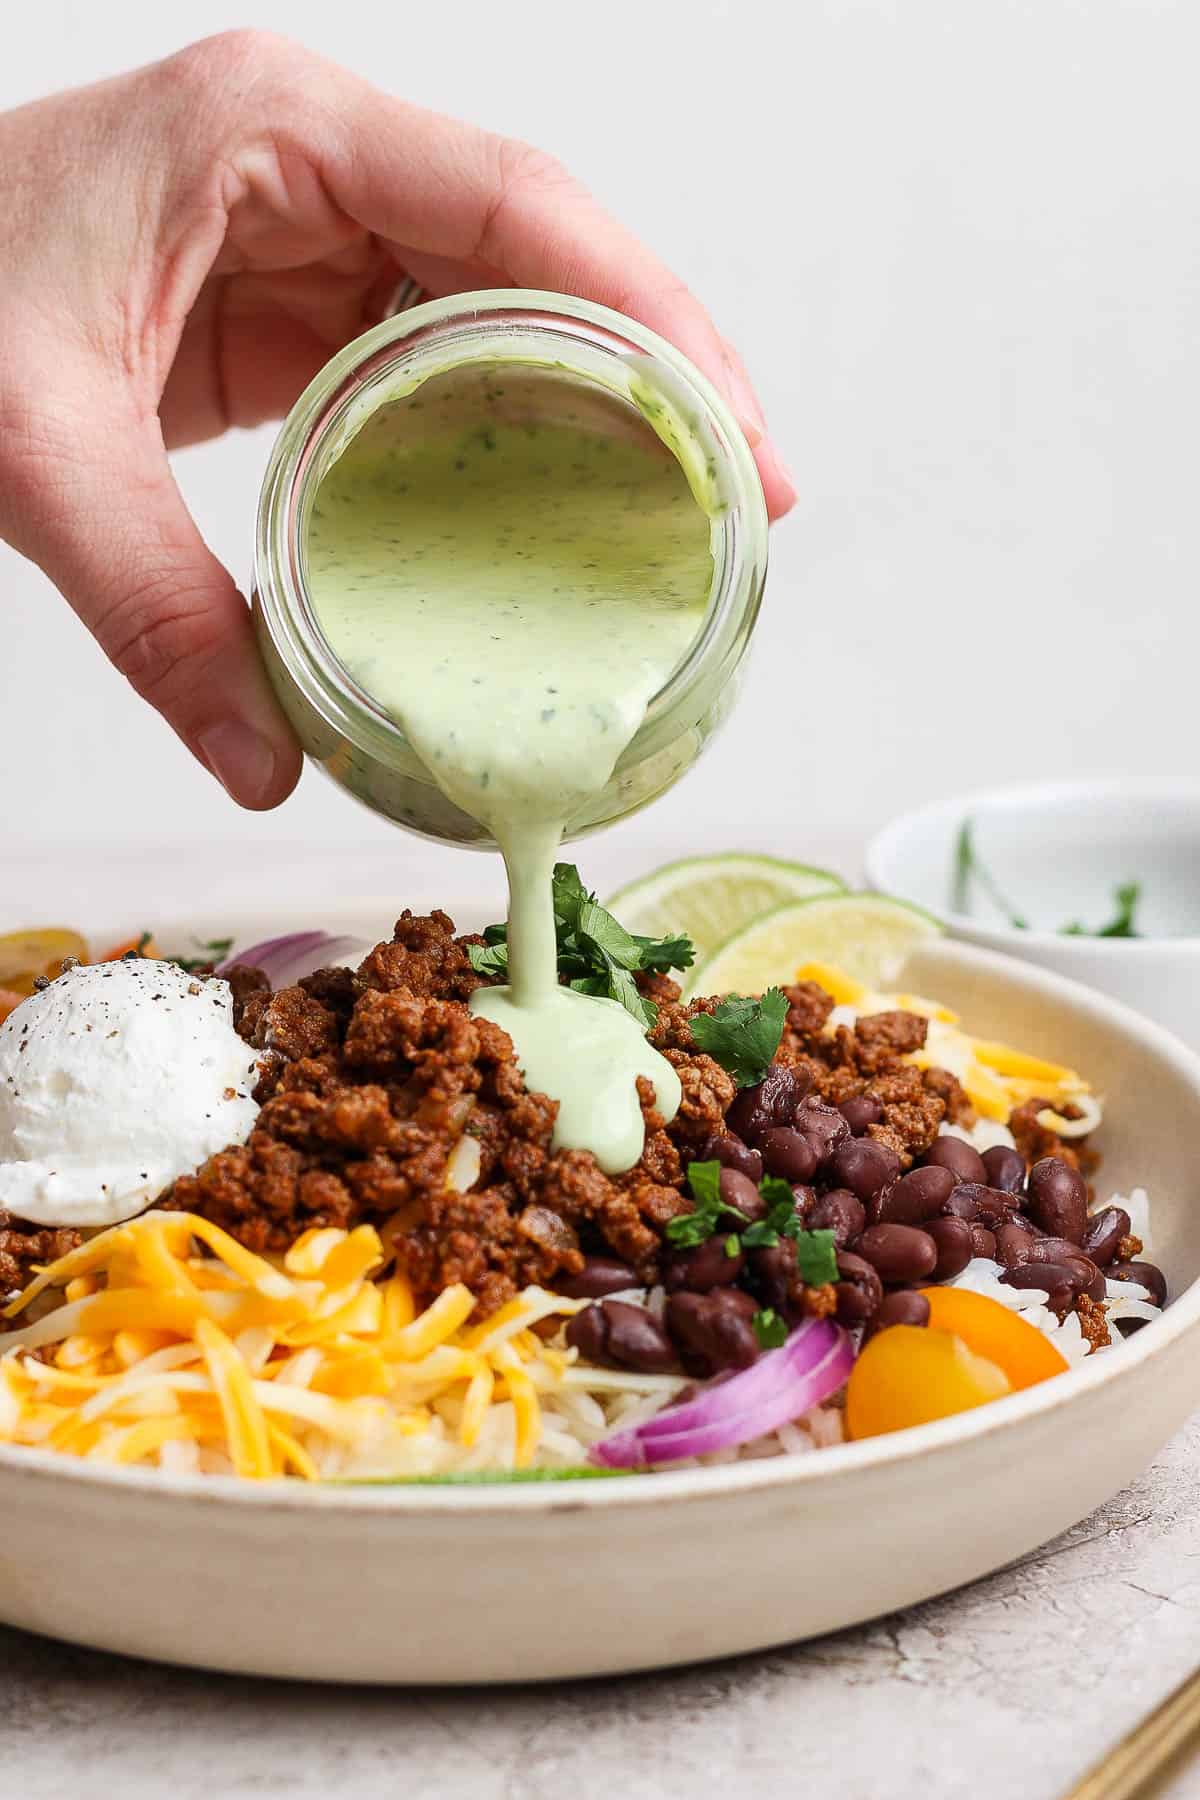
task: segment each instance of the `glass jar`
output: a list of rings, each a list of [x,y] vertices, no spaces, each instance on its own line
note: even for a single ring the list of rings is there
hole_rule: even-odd
[[[607,784],[569,819],[565,836],[576,837],[634,811],[665,791],[689,768],[733,704],[739,673],[760,603],[766,568],[767,522],[761,484],[745,437],[717,391],[680,353],[651,331],[611,309],[558,294],[499,289],[428,302],[389,319],[345,347],[310,384],[282,426],[266,473],[259,503],[254,580],[254,619],[269,675],[307,755],[370,809],[410,830],[441,841],[493,848],[487,830],[442,794],[396,720],[353,680],[329,647],[317,623],[308,590],[305,548],[309,515],[320,480],[357,432],[382,407],[410,404],[425,381],[463,382],[452,398],[468,415],[482,365],[511,364],[521,406],[549,415],[584,412],[592,430],[653,429],[677,455],[710,519],[713,578],[705,619],[690,650],[652,701]]]

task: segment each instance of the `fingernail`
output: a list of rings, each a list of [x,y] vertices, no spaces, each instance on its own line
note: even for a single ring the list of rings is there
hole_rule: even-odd
[[[267,739],[253,728],[239,720],[225,720],[211,727],[198,738],[197,746],[205,762],[233,799],[242,805],[253,807],[262,803],[270,792],[275,777],[277,762],[275,749]]]

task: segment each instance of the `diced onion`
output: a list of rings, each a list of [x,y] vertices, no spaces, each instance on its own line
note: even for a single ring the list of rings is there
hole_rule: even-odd
[[[615,1433],[591,1448],[591,1460],[613,1468],[633,1468],[690,1458],[743,1445],[801,1417],[835,1393],[847,1381],[855,1356],[849,1335],[827,1319],[809,1321],[799,1327],[783,1346],[762,1356],[747,1370],[715,1380],[690,1402],[664,1409],[642,1424]]]

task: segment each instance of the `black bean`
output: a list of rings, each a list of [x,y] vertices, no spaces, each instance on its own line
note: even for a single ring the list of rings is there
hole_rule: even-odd
[[[750,1283],[766,1305],[781,1313],[786,1313],[790,1305],[793,1285],[798,1285],[796,1244],[790,1239],[782,1237],[776,1245],[752,1250],[749,1256]]]
[[[972,1253],[974,1257],[996,1260],[997,1244],[995,1235],[986,1227],[980,1224],[972,1223],[971,1228]]]
[[[986,1185],[996,1189],[1018,1195],[1023,1192],[1026,1176],[1025,1160],[1014,1147],[1003,1145],[996,1145],[981,1153]]]
[[[1081,1245],[1087,1222],[1087,1188],[1083,1177],[1067,1163],[1055,1157],[1045,1157],[1035,1164],[1029,1174],[1027,1209],[1036,1224],[1050,1235],[1064,1238]]]
[[[1015,1268],[1032,1260],[1033,1235],[1010,1222],[1005,1222],[998,1227],[995,1233],[995,1244],[994,1257],[1006,1268]]]
[[[714,1373],[724,1369],[749,1367],[759,1355],[759,1345],[752,1321],[758,1306],[752,1297],[738,1289],[722,1289],[708,1294],[678,1293],[668,1299],[665,1316],[668,1332],[686,1358],[689,1368]]]
[[[799,1217],[807,1223],[812,1210],[817,1200],[816,1190],[809,1184],[793,1184],[792,1189],[794,1210]]]
[[[809,1229],[827,1229],[833,1231],[836,1249],[849,1249],[866,1226],[866,1213],[862,1202],[847,1188],[836,1188],[819,1197],[807,1216],[806,1224]]]
[[[567,1343],[577,1350],[580,1356],[591,1363],[602,1363],[607,1361],[608,1332],[604,1316],[599,1305],[591,1305],[579,1312],[568,1322],[565,1334]]]
[[[1166,1277],[1156,1265],[1143,1261],[1129,1261],[1115,1264],[1105,1270],[1108,1279],[1126,1282],[1135,1282],[1147,1288],[1155,1305],[1161,1307],[1165,1304],[1167,1293]]]
[[[1034,1235],[1030,1239],[1031,1253],[1027,1259],[1031,1264],[1054,1264],[1075,1270],[1079,1290],[1094,1300],[1102,1300],[1105,1295],[1104,1277],[1098,1267],[1079,1247],[1067,1240]]]
[[[717,1160],[724,1167],[739,1171],[755,1184],[762,1179],[763,1165],[761,1154],[731,1133],[711,1134],[703,1144],[697,1160],[706,1161]]]
[[[928,1219],[922,1227],[923,1232],[933,1239],[937,1254],[937,1260],[931,1273],[933,1281],[950,1281],[966,1268],[972,1257],[972,1227],[968,1222],[951,1217]]]
[[[719,1179],[719,1192],[722,1202],[737,1209],[746,1219],[755,1222],[766,1216],[767,1206],[759,1192],[757,1184],[739,1170],[727,1167],[722,1169]]]
[[[848,1188],[864,1201],[869,1201],[900,1174],[900,1165],[898,1155],[888,1147],[868,1138],[847,1140],[839,1145],[829,1160],[829,1171],[836,1185]]]
[[[1090,1217],[1083,1236],[1082,1247],[1097,1266],[1105,1266],[1115,1259],[1121,1239],[1131,1234],[1133,1226],[1129,1215],[1122,1207],[1110,1206]]]
[[[677,1359],[669,1338],[659,1321],[645,1308],[613,1299],[605,1299],[594,1303],[570,1321],[566,1333],[567,1341],[589,1360],[645,1372],[667,1372],[677,1367]]]
[[[993,1230],[1013,1216],[1019,1204],[1018,1198],[1012,1194],[980,1184],[962,1183],[955,1191],[957,1195],[968,1196],[974,1204],[974,1217]]]
[[[872,1201],[872,1223],[921,1223],[938,1213],[954,1189],[954,1177],[949,1171],[936,1165],[914,1169],[880,1192]]]
[[[1036,1289],[1046,1293],[1046,1303],[1052,1310],[1061,1315],[1071,1307],[1079,1294],[1085,1290],[1080,1280],[1078,1267],[1052,1263],[1026,1263],[1017,1267],[1006,1269],[999,1278],[1003,1283],[1021,1289]]]
[[[730,1285],[738,1279],[745,1264],[745,1258],[739,1249],[733,1256],[727,1255],[728,1236],[724,1234],[711,1238],[697,1247],[673,1252],[665,1259],[663,1270],[663,1285],[667,1292],[686,1291],[702,1293],[720,1286]]]
[[[819,1159],[806,1136],[793,1127],[774,1127],[760,1136],[759,1147],[767,1173],[795,1183],[807,1183],[815,1173]]]
[[[867,1228],[858,1240],[857,1253],[871,1263],[885,1282],[907,1282],[922,1279],[931,1274],[938,1259],[938,1249],[933,1239],[927,1232],[911,1225],[897,1224],[881,1224]]]
[[[954,1188],[950,1196],[942,1205],[941,1210],[942,1216],[957,1217],[973,1223],[978,1217],[978,1209],[974,1196],[978,1189],[975,1184],[960,1184]]]
[[[848,1326],[864,1324],[876,1314],[883,1299],[883,1287],[879,1274],[872,1264],[853,1252],[838,1250],[837,1255],[839,1278],[836,1288],[836,1315],[839,1322]]]
[[[796,1128],[814,1140],[815,1144],[825,1146],[817,1152],[822,1159],[850,1137],[850,1127],[842,1112],[838,1109],[827,1105],[813,1096],[804,1101],[798,1109],[794,1121]]]
[[[597,1299],[621,1291],[636,1288],[642,1285],[631,1267],[615,1259],[599,1257],[587,1257],[582,1271],[578,1275],[557,1279],[555,1285],[557,1291],[573,1299]]]
[[[780,1065],[772,1065],[761,1082],[741,1091],[728,1109],[727,1124],[734,1133],[753,1146],[764,1132],[774,1127],[793,1124],[798,1105],[811,1086],[811,1078],[805,1073]]]
[[[948,1168],[958,1182],[986,1185],[987,1177],[982,1159],[972,1146],[954,1135],[940,1135],[934,1142],[923,1158],[925,1166],[938,1166]]]
[[[911,1290],[898,1290],[885,1296],[872,1322],[872,1332],[896,1325],[923,1327],[928,1326],[930,1315],[930,1303],[924,1295]]]
[[[865,1135],[868,1127],[881,1121],[883,1117],[883,1108],[880,1102],[868,1093],[849,1098],[840,1105],[839,1109],[853,1136],[858,1137]]]

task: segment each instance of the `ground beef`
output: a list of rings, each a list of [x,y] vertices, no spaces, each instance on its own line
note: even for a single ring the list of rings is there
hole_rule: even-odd
[[[82,1240],[81,1234],[75,1230],[44,1228],[15,1218],[0,1208],[0,1301],[9,1300],[27,1284],[35,1272],[35,1265],[49,1264],[78,1247]]]
[[[403,989],[415,997],[466,1000],[482,982],[469,963],[468,946],[481,938],[456,938],[453,920],[438,910],[427,916],[417,916],[406,910],[396,924],[392,940],[376,946],[360,967],[359,976],[365,986],[387,992]]]
[[[1062,1118],[1080,1117],[1079,1110],[1069,1105],[1055,1109],[1053,1102],[1044,1098],[1034,1098],[1013,1109],[1009,1119],[1009,1127],[1017,1148],[1025,1158],[1028,1165],[1049,1156],[1058,1157],[1087,1176],[1098,1165],[1098,1158],[1089,1145],[1086,1137],[1065,1140],[1039,1123],[1038,1114],[1047,1109],[1058,1110]]]
[[[1074,1305],[1083,1335],[1095,1350],[1111,1344],[1111,1335],[1107,1320],[1107,1314],[1103,1303],[1093,1301],[1086,1295],[1081,1295]]]
[[[307,1228],[374,1222],[395,1245],[397,1261],[424,1301],[457,1280],[469,1285],[486,1314],[526,1286],[577,1273],[588,1253],[621,1258],[648,1284],[660,1279],[668,1223],[692,1207],[685,1166],[723,1126],[737,1090],[731,1074],[693,1042],[692,1021],[720,1006],[718,997],[681,1001],[679,986],[666,975],[642,975],[638,987],[658,1011],[649,1035],[678,1073],[683,1098],[674,1119],[665,1123],[649,1080],[638,1081],[646,1139],[636,1167],[609,1177],[588,1151],[552,1149],[556,1103],[526,1089],[507,1033],[470,1013],[464,1002],[481,981],[469,964],[468,945],[443,912],[420,917],[405,911],[390,942],[374,947],[356,972],[331,968],[275,994],[257,969],[234,970],[237,1027],[261,1059],[260,1113],[247,1143],[229,1147],[177,1182],[159,1204],[205,1214],[255,1250],[280,1252]],[[869,1133],[895,1150],[906,1167],[928,1147],[945,1116],[968,1117],[965,1094],[945,1071],[920,1071],[902,1059],[925,1044],[925,1020],[902,1012],[881,1013],[829,1031],[833,1000],[816,983],[787,987],[788,1016],[777,1059],[807,1073],[817,1096],[835,1105],[864,1092],[878,1099],[883,1115]],[[828,1310],[828,1296],[805,1293],[797,1276],[795,1304],[810,1311]]]

